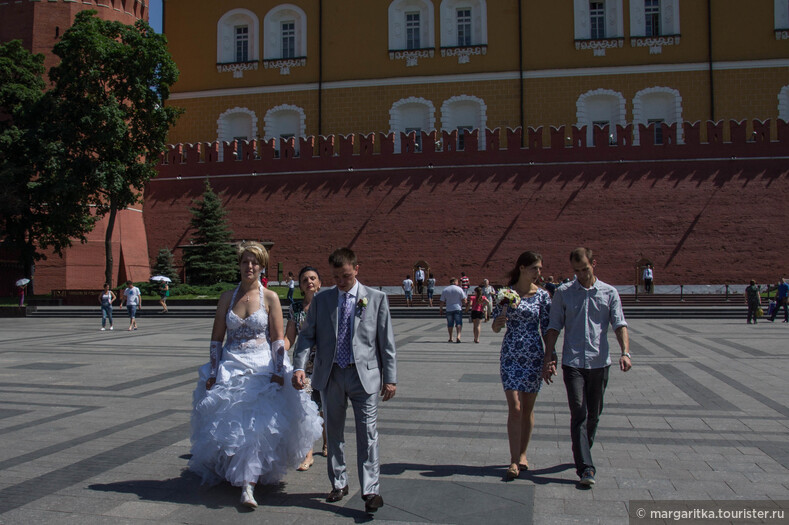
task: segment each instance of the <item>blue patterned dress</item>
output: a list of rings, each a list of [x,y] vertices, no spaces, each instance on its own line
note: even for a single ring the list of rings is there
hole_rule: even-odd
[[[522,298],[516,309],[507,306],[507,325],[501,349],[500,370],[504,390],[511,390],[529,393],[538,393],[541,387],[544,352],[542,336],[548,328],[551,299],[546,290],[540,288],[532,297]],[[492,313],[494,318],[500,314],[502,306],[497,305]]]

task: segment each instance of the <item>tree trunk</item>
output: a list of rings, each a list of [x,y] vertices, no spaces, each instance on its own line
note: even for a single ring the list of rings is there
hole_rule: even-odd
[[[27,297],[32,297],[34,294],[34,283],[35,260],[35,247],[32,240],[26,239],[22,248],[22,259],[24,275],[26,278],[30,279],[25,293]]]
[[[113,233],[114,225],[117,213],[117,208],[113,205],[111,205],[105,235],[105,282],[107,282],[112,290],[114,285],[112,272],[113,268],[113,258],[111,241]]]

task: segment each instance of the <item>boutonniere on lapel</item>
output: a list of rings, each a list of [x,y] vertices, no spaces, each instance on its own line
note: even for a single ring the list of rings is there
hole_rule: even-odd
[[[359,299],[356,306],[357,314],[360,318],[363,318],[364,313],[368,304],[368,300],[367,297],[362,297],[364,298]]]

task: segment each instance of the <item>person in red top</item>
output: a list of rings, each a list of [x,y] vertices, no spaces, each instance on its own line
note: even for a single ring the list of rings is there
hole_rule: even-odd
[[[485,318],[485,312],[489,301],[486,296],[482,294],[482,288],[478,286],[474,291],[474,295],[470,298],[471,318],[473,325],[474,342],[479,343],[481,321]]]

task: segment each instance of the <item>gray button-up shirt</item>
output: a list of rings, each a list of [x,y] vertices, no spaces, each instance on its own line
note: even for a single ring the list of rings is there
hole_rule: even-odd
[[[607,335],[609,323],[615,330],[627,325],[622,309],[620,297],[615,288],[597,279],[591,288],[587,289],[581,286],[577,280],[558,288],[552,300],[549,328],[559,332],[565,328],[562,356],[562,364],[569,367],[589,369],[606,367],[611,364]]]

